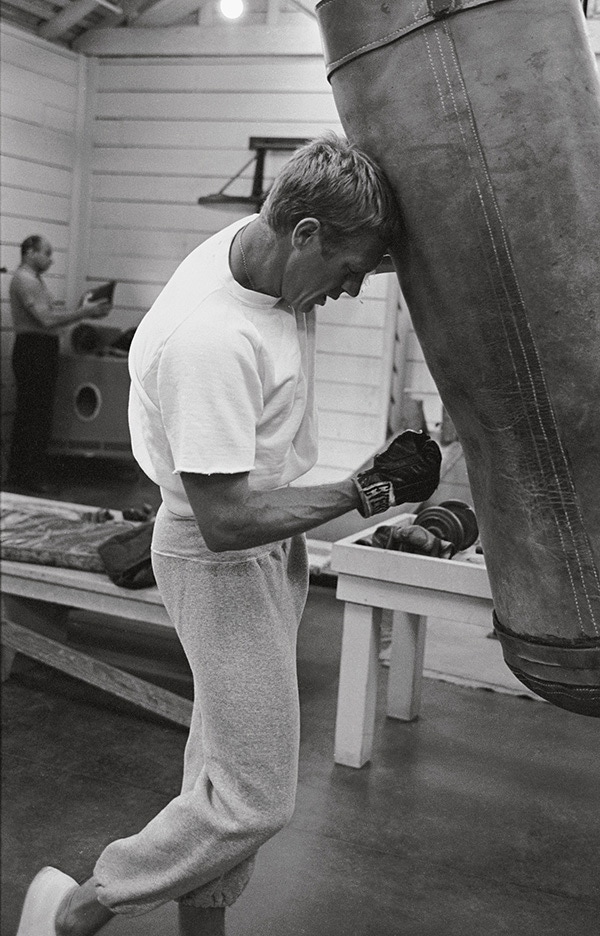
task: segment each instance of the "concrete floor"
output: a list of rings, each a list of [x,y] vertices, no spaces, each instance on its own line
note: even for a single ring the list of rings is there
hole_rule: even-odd
[[[573,936],[596,934],[600,917],[600,746],[597,721],[524,699],[424,680],[422,717],[412,725],[383,718],[385,678],[382,682],[373,760],[360,771],[333,765],[332,752],[342,612],[332,589],[313,585],[300,631],[298,664],[303,721],[297,809],[290,825],[261,850],[255,874],[243,897],[229,912],[228,936]],[[43,864],[53,864],[80,880],[88,876],[98,851],[112,839],[133,833],[177,793],[186,732],[41,665],[20,657],[3,689],[3,785],[1,934],[13,936],[27,882]],[[124,480],[95,466],[61,468],[59,498],[101,506],[137,506],[156,495],[142,478]],[[149,915],[113,921],[104,931],[115,936],[177,936],[175,907],[172,903]]]

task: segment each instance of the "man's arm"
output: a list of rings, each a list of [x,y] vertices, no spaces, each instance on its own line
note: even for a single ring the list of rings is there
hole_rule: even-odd
[[[108,315],[112,307],[110,302],[105,299],[98,300],[94,302],[87,299],[87,294],[84,294],[77,309],[71,311],[58,309],[54,306],[52,312],[54,327],[63,326],[87,318],[103,318]]]
[[[35,280],[30,281],[21,280],[16,282],[13,288],[17,290],[21,303],[34,318],[47,329],[59,327],[88,317],[92,318],[103,317],[110,311],[110,305],[107,301],[89,302],[84,294],[78,308],[73,311],[60,309],[52,300],[43,283]]]
[[[281,540],[306,531],[357,508],[360,500],[356,485],[350,478],[337,483],[304,487],[287,487],[266,491],[254,491],[249,487],[249,473],[204,475],[182,472],[181,477],[185,491],[206,544],[214,552],[245,549]]]
[[[182,482],[202,534],[209,548],[215,552],[248,548],[283,539],[308,530],[356,508],[366,518],[396,505],[421,501],[431,496],[439,483],[441,458],[440,447],[425,433],[408,430],[395,437],[385,450],[374,457],[372,466],[341,482],[327,485],[279,488],[265,492],[252,491],[249,485],[249,473],[201,475],[181,472]]]

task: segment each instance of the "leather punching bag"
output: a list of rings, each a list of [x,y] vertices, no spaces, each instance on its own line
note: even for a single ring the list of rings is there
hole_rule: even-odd
[[[426,361],[462,443],[495,606],[494,622],[507,665],[526,686],[555,705],[583,714],[600,716],[600,86],[579,0],[322,0],[317,10],[333,94],[346,135],[380,164],[396,192],[402,233],[391,254]]]

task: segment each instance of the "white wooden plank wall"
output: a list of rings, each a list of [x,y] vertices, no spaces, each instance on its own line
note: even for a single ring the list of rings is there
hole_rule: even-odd
[[[73,205],[74,175],[79,144],[77,140],[81,56],[53,45],[3,22],[0,26],[2,50],[0,101],[1,105],[0,143],[2,211],[0,233],[2,252],[1,265],[9,271],[1,276],[1,293],[2,437],[6,437],[13,407],[12,378],[10,359],[13,338],[10,319],[8,296],[10,275],[20,263],[20,243],[32,233],[47,236],[54,248],[54,263],[46,277],[49,288],[58,301],[65,301],[69,266],[74,260],[69,255]]]
[[[321,57],[253,57],[154,59],[103,58],[99,61],[92,165],[90,254],[86,267],[93,282],[114,278],[119,281],[111,324],[129,327],[136,325],[177,265],[191,249],[245,211],[198,206],[197,197],[218,191],[253,156],[248,146],[250,136],[313,137],[328,129],[342,133]],[[388,289],[395,290],[395,276],[374,276],[359,299],[344,298],[319,310],[318,345],[318,396],[320,408],[320,463],[304,481],[308,483],[338,479],[362,464],[385,439],[393,347],[395,300],[388,301]],[[252,164],[226,192],[250,195],[254,170]],[[265,165],[265,189],[289,154],[269,154]]]

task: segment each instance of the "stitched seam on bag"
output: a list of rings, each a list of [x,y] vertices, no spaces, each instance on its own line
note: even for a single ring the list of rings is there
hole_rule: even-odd
[[[454,110],[456,118],[469,160],[471,163],[465,132],[462,125],[451,82],[440,41],[438,29],[434,31]],[[580,627],[584,630],[583,621],[575,584],[566,554],[564,539],[561,528],[554,513],[555,523],[565,560],[566,567],[571,586],[571,590]],[[474,181],[497,267],[501,269],[501,261],[488,213],[478,180],[475,177]],[[518,369],[510,347],[510,340],[507,334],[507,343],[516,383],[521,393],[526,393],[521,381]],[[531,389],[533,383],[531,371],[517,330],[517,340],[521,348],[521,352],[525,357],[526,368]],[[484,162],[474,128],[471,121],[471,129],[482,162]],[[532,390],[535,402],[539,410],[539,403],[533,386]],[[468,98],[463,86],[463,96],[469,109]],[[458,64],[454,56],[455,73],[459,73]],[[504,235],[501,217],[498,217],[501,231]],[[491,181],[487,175],[488,189],[492,189]],[[508,254],[508,246],[503,235],[504,247]],[[545,428],[542,422],[542,430],[547,443]],[[533,446],[537,450],[533,434],[531,434]],[[518,296],[523,300],[517,283]],[[487,168],[484,164],[484,174],[487,174]],[[540,456],[538,450],[538,464]],[[515,277],[514,269],[511,265]]]
[[[599,633],[598,627],[586,581],[586,576],[582,564],[581,550],[578,544],[569,514],[568,493],[582,526],[583,522],[573,480],[549,395],[537,347],[532,335],[532,364],[536,365],[542,380],[542,388],[548,400],[550,421],[555,434],[555,438],[563,465],[568,491],[564,489],[552,456],[552,444],[540,414],[539,423],[553,469],[554,478],[560,495],[564,519],[568,528],[575,554],[582,587],[595,633]],[[506,232],[485,161],[472,121],[472,114],[470,108],[468,112],[477,146],[500,229],[502,240],[517,292],[523,308],[526,308],[525,303],[506,238]],[[558,518],[554,512],[556,526],[565,556],[565,563],[573,591],[575,602],[579,611],[579,606],[568,555],[564,544],[561,525]],[[521,335],[516,328],[521,351],[525,361],[532,393],[538,403],[534,378]],[[597,572],[590,545],[586,543],[588,557],[595,582],[599,585]],[[468,101],[465,87],[451,43],[451,49],[464,98]],[[529,323],[525,315],[526,331],[531,332]]]
[[[554,480],[561,498],[562,515],[568,528],[576,559],[581,587],[594,631],[598,635],[598,626],[586,580],[586,574],[582,564],[581,547],[577,542],[565,496],[570,493],[575,511],[580,520],[585,535],[580,508],[548,394],[537,348],[533,341],[533,362],[529,360],[522,336],[509,300],[508,310],[516,336],[517,346],[524,361],[527,374],[530,397],[521,381],[518,367],[512,353],[510,335],[506,335],[508,349],[517,385],[524,401],[531,397],[538,406],[538,422],[552,468]],[[502,245],[506,254],[518,300],[524,310],[525,303],[513,264],[499,207],[474,123],[468,96],[456,57],[447,23],[440,23],[441,29],[447,40],[454,63],[454,67],[465,104],[472,134],[498,226]],[[466,154],[474,174],[473,180],[490,241],[497,270],[501,273],[502,263],[489,214],[470,153],[465,128],[462,121],[440,39],[440,28],[433,31],[459,131],[462,137]],[[546,426],[541,416],[539,399],[545,389],[544,401],[550,413],[550,419],[566,471],[567,490],[559,476]],[[565,565],[570,582],[572,595],[581,629],[585,633],[576,582],[566,548],[560,519],[553,510],[554,522],[565,559]],[[586,551],[590,560],[591,576],[598,583],[598,575],[589,543],[585,537]],[[541,470],[541,455],[535,434],[530,430],[531,439]],[[531,365],[537,364],[542,387],[536,387]],[[424,33],[431,66],[435,75],[435,69],[427,35]],[[530,331],[529,323],[525,316],[525,326]]]
[[[564,519],[568,528],[575,554],[583,590],[595,633],[599,632],[587,585],[580,552],[570,518],[567,504],[564,499],[561,481],[551,455],[551,444],[544,422],[540,416],[539,423],[552,465],[554,477],[561,497]],[[506,238],[506,233],[493,187],[473,123],[472,114],[469,107],[468,112],[474,139],[477,146],[500,229],[501,237],[519,298],[525,310],[525,303]],[[542,376],[543,386],[549,401],[549,416],[555,433],[560,455],[564,464],[568,490],[582,525],[583,521],[573,481],[549,396],[537,347],[533,340],[532,345],[534,362]],[[579,614],[579,605],[575,590],[575,584],[572,574],[559,519],[554,512],[556,526],[565,557],[565,563],[571,584],[580,622],[583,630],[582,620]],[[521,337],[517,328],[517,335],[522,353],[525,360],[531,391],[538,404],[538,399],[532,372]],[[449,44],[465,101],[469,101],[458,65],[452,44]],[[597,586],[599,584],[591,549],[588,544],[588,556]],[[531,330],[526,318],[527,330]]]

